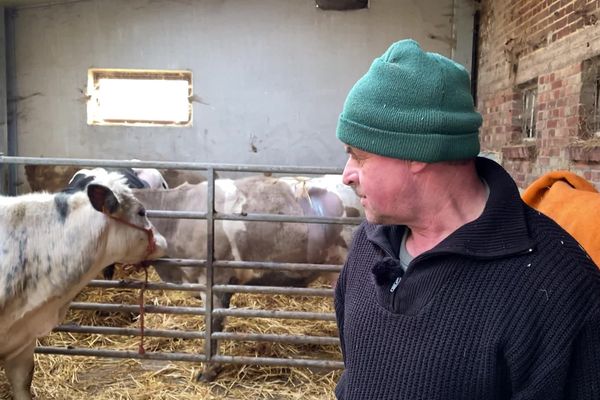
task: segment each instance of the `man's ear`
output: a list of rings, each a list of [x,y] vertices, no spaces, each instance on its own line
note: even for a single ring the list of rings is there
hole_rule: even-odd
[[[119,205],[119,201],[111,190],[105,186],[97,184],[89,184],[87,187],[87,194],[93,207],[98,211],[107,214],[111,214],[117,211]]]

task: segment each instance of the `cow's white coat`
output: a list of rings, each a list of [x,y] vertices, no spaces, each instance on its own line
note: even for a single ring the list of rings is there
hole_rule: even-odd
[[[147,258],[155,258],[164,254],[166,247],[165,238],[155,232],[154,238],[156,247],[153,253],[148,254],[148,236],[146,232],[129,226],[95,210],[90,203],[86,191],[72,194],[62,194],[35,193],[16,197],[0,197],[0,339],[0,360],[5,366],[16,400],[30,399],[29,387],[33,362],[33,348],[36,338],[46,334],[63,319],[72,298],[105,266],[115,262],[135,263]],[[115,215],[142,228],[155,230],[145,215],[138,215],[143,206],[133,197],[130,189],[123,185],[121,174],[107,174],[94,181],[112,190],[119,202]]]

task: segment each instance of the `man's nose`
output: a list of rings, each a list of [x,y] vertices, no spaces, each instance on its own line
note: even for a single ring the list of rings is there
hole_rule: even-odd
[[[358,175],[356,169],[354,168],[350,165],[351,161],[349,158],[344,168],[342,176],[344,184],[350,186],[354,186],[357,184],[358,180]]]

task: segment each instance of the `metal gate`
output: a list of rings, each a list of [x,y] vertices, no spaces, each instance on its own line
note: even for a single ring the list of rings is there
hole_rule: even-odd
[[[341,174],[340,168],[317,167],[267,166],[176,162],[50,158],[4,156],[0,154],[0,176],[3,168],[26,164],[49,165],[63,165],[87,167],[115,167],[164,168],[205,171],[207,176],[207,209],[213,212],[163,211],[147,210],[148,217],[158,218],[182,218],[207,220],[207,259],[160,259],[152,264],[206,268],[206,285],[156,282],[146,284],[146,289],[181,291],[202,291],[206,293],[205,307],[185,307],[145,305],[145,313],[182,314],[192,317],[205,316],[205,331],[188,332],[173,330],[145,329],[144,336],[190,339],[204,339],[204,354],[151,352],[140,354],[134,351],[42,346],[35,349],[37,353],[139,359],[197,362],[229,364],[244,364],[335,369],[343,368],[343,361],[312,358],[284,358],[213,355],[213,346],[218,345],[218,341],[248,341],[324,345],[338,345],[340,340],[336,337],[214,332],[212,325],[212,316],[227,316],[253,318],[267,318],[335,321],[334,313],[318,313],[312,312],[213,308],[212,293],[245,293],[274,294],[333,297],[333,289],[279,287],[214,284],[214,268],[226,268],[301,271],[340,272],[341,265],[234,261],[215,260],[213,256],[214,242],[214,224],[216,220],[292,222],[338,224],[360,224],[361,218],[312,217],[266,214],[227,214],[214,211],[215,172],[241,172],[291,174]],[[91,334],[140,336],[140,329],[99,326],[59,325],[54,331]],[[139,305],[100,303],[72,302],[71,310],[100,310],[110,312],[139,312]],[[128,281],[92,280],[87,287],[141,289],[144,282]]]

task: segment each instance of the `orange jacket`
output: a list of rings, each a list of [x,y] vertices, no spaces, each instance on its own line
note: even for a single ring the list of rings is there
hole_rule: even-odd
[[[552,171],[535,180],[522,194],[522,198],[527,204],[553,219],[577,240],[590,256],[597,266],[600,266],[600,195],[593,185],[583,178],[568,171]]]

